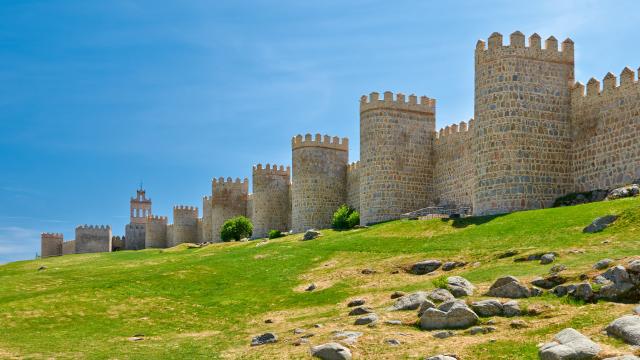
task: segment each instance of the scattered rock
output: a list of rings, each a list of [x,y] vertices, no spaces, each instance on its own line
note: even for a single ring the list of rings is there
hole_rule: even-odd
[[[144,337],[140,336],[132,336],[134,337],[129,337],[128,340],[133,342],[140,341],[144,340]]]
[[[470,283],[469,281],[462,277],[458,276],[447,277],[447,287],[451,294],[455,297],[472,296],[475,289],[475,286]]]
[[[412,274],[419,275],[424,275],[432,272],[436,270],[442,266],[442,262],[438,260],[425,260],[420,262],[413,264],[410,271]]]
[[[489,290],[488,295],[491,296],[507,298],[525,298],[530,297],[534,295],[530,289],[520,283],[518,279],[512,276],[506,276],[496,280]]]
[[[437,302],[444,302],[449,301],[455,299],[455,297],[449,290],[445,289],[438,288],[433,290],[427,295],[430,300]]]
[[[595,264],[593,266],[594,269],[599,270],[603,270],[609,267],[614,261],[615,260],[609,259],[603,259],[601,260],[600,260]]]
[[[301,345],[309,343],[309,340],[306,338],[302,338],[295,340],[292,344],[292,345],[297,346],[301,346]]]
[[[541,346],[539,350],[539,356],[541,360],[581,360],[596,359],[597,355],[600,350],[599,346],[588,338],[572,328],[567,328],[556,334],[552,342],[547,343]]]
[[[633,260],[629,262],[627,266],[627,270],[633,272],[640,273],[640,260]]]
[[[485,334],[495,331],[497,329],[494,327],[489,326],[487,327],[478,326],[474,326],[467,330],[467,331],[470,335]]]
[[[342,345],[337,343],[328,343],[326,344],[320,345],[312,347],[310,351],[312,356],[324,360],[352,360],[352,355],[350,350]]]
[[[623,355],[621,356],[609,357],[602,360],[640,360],[640,357],[638,357],[634,355]]]
[[[422,315],[420,319],[420,328],[427,330],[454,329],[463,329],[475,325],[479,319],[475,313],[463,303],[456,303],[447,310],[442,310],[434,308],[427,309]]]
[[[455,335],[456,334],[452,331],[448,330],[444,331],[439,331],[434,333],[433,336],[435,338],[439,339],[443,339],[448,338]]]
[[[321,234],[320,232],[314,229],[310,229],[306,231],[303,237],[303,241],[312,240],[317,238],[322,235]]]
[[[434,303],[428,300],[424,302],[423,302],[418,310],[418,317],[421,317],[422,315],[427,309],[436,307]]]
[[[265,322],[264,323],[270,324],[274,322],[273,321],[272,319],[267,319],[263,321]]]
[[[313,324],[314,328],[321,328],[324,326],[321,324],[314,324],[314,326]]]
[[[464,267],[466,264],[466,262],[460,262],[448,261],[450,262],[445,262],[442,267],[442,270],[445,271],[450,271],[460,267]]]
[[[510,327],[514,329],[518,329],[527,328],[528,326],[528,325],[524,320],[518,319],[517,320],[513,320],[510,324]]]
[[[471,305],[472,308],[479,316],[486,317],[501,315],[503,311],[503,305],[498,300],[494,299],[489,299],[487,300],[482,300],[477,302],[473,302]]]
[[[406,295],[406,293],[399,291],[395,291],[395,292],[391,294],[390,298],[392,299],[396,299],[402,297]]]
[[[378,319],[377,315],[374,312],[363,317],[361,317],[355,320],[354,324],[357,325],[366,325],[376,323]]]
[[[453,356],[447,355],[436,355],[434,356],[428,357],[424,360],[457,360],[457,358]]]
[[[608,215],[606,216],[600,217],[595,219],[592,223],[583,229],[583,233],[594,233],[602,231],[611,224],[617,219],[617,215]]]
[[[516,250],[509,250],[503,253],[498,255],[497,258],[500,259],[511,257],[512,257],[518,254],[519,252]]]
[[[540,264],[544,265],[552,263],[555,259],[556,258],[555,254],[551,253],[547,253],[542,256],[540,260]]]
[[[638,346],[640,345],[640,316],[634,315],[626,315],[615,320],[609,324],[606,328],[606,332],[610,335],[621,339],[627,343],[631,345]]]
[[[408,310],[417,310],[421,306],[423,302],[428,301],[428,294],[423,291],[419,291],[399,298],[397,298],[396,302],[392,306],[388,308],[389,311]]]
[[[387,320],[386,319],[385,324],[392,325],[402,325],[402,324],[401,320]]]
[[[608,193],[606,199],[611,200],[633,196],[637,196],[640,192],[640,186],[637,184],[633,184],[617,188],[612,190]]]
[[[346,305],[349,307],[354,307],[364,305],[366,301],[363,299],[355,299],[351,301]]]
[[[373,313],[373,309],[367,307],[361,306],[359,307],[357,307],[351,310],[348,315],[351,316],[363,315]]]
[[[42,265],[36,270],[39,271],[43,271],[47,269],[47,266],[43,265]]]
[[[568,293],[570,294],[568,295],[576,299],[582,300],[586,302],[589,302],[594,300],[594,293],[591,284],[587,283],[580,283],[582,284],[577,284],[574,290]]]
[[[447,312],[455,306],[458,306],[467,307],[466,303],[462,300],[455,299],[443,303],[438,306],[437,309],[442,311]]]
[[[315,290],[317,288],[316,284],[313,283],[311,284],[304,290],[309,292]]]
[[[567,269],[567,268],[565,265],[561,264],[557,264],[553,266],[552,266],[549,272],[551,273],[549,274],[556,274],[563,271]]]
[[[337,331],[333,333],[333,338],[338,340],[342,340],[344,342],[348,344],[352,344],[356,343],[358,338],[364,334],[362,332],[350,331]]]
[[[503,306],[503,315],[506,317],[520,316],[521,312],[518,301],[512,300],[502,304]]]
[[[577,285],[571,284],[567,285],[561,285],[557,286],[550,291],[559,297],[565,296],[571,292],[575,291]]]
[[[530,282],[533,285],[545,289],[550,289],[562,284],[566,282],[568,278],[555,274],[546,277],[546,278],[539,277]]]
[[[300,328],[297,328],[293,330],[293,333],[296,334],[301,334],[305,332],[305,330]]]
[[[386,338],[385,343],[392,346],[399,346],[401,344],[399,340],[395,339],[387,339]]]
[[[367,269],[363,269],[361,272],[362,274],[367,275],[375,274],[378,272],[372,269],[368,268]]]
[[[254,337],[251,342],[251,346],[258,346],[270,343],[274,343],[277,342],[277,338],[276,334],[272,333],[264,333],[264,334]]]

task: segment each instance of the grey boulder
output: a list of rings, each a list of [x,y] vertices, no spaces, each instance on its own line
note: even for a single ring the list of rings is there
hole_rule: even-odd
[[[590,340],[590,339],[572,328],[567,328],[556,334],[552,342],[547,343],[541,346],[539,350],[539,358],[542,360],[585,360],[596,359],[600,349],[599,345]]]
[[[455,357],[447,355],[436,355],[434,356],[433,356],[425,358],[425,360],[458,360]]]
[[[617,215],[608,215],[606,216],[600,217],[595,219],[592,223],[583,229],[584,234],[585,233],[594,233],[602,231],[611,224],[617,219]]]
[[[311,240],[315,239],[320,236],[321,236],[321,233],[318,231],[314,229],[310,229],[306,231],[303,237],[303,240]]]
[[[411,273],[417,275],[424,275],[432,272],[436,270],[442,266],[442,262],[438,260],[425,260],[420,262],[413,264],[411,268]]]
[[[378,316],[374,313],[372,313],[365,316],[359,318],[355,320],[354,324],[357,325],[364,325],[375,324],[378,320]]]
[[[503,310],[503,306],[501,302],[495,299],[489,299],[487,300],[483,300],[476,302],[471,303],[471,307],[476,314],[483,317],[497,316],[502,314]]]
[[[342,345],[338,343],[328,343],[326,344],[320,345],[312,347],[310,351],[312,356],[324,360],[352,360],[352,355],[350,350]]]
[[[615,260],[610,259],[606,258],[608,259],[604,259],[600,260],[593,265],[593,268],[597,270],[603,270],[609,267],[614,261]]]
[[[607,333],[610,335],[621,339],[627,343],[636,346],[640,346],[640,316],[634,315],[626,315],[611,322],[606,328]]]
[[[397,299],[393,305],[387,309],[390,311],[409,310],[417,310],[422,304],[424,302],[428,300],[428,293],[423,291],[419,291],[414,293],[403,296]]]
[[[491,296],[507,298],[527,298],[533,295],[531,290],[527,287],[520,283],[518,279],[512,276],[506,276],[496,280],[489,290],[488,295]]]
[[[428,298],[431,300],[435,302],[443,302],[455,299],[455,297],[449,290],[445,289],[437,288],[428,293]]]
[[[471,309],[464,305],[458,304],[454,304],[451,308],[446,311],[434,308],[427,309],[422,315],[420,319],[420,328],[427,330],[458,329],[464,329],[474,325],[478,322],[479,318]]]
[[[351,316],[363,315],[373,313],[373,309],[367,307],[361,306],[359,307],[357,307],[351,310],[348,315]]]
[[[521,312],[518,301],[512,300],[502,304],[503,306],[503,315],[506,317],[510,317],[517,316],[521,315]]]
[[[553,263],[551,262],[555,261],[555,254],[551,253],[550,253],[542,255],[540,260],[540,264],[544,264],[542,265]]]
[[[475,289],[475,286],[466,279],[460,276],[452,276],[447,278],[447,288],[451,293],[455,297],[472,296]]]
[[[251,342],[251,346],[257,346],[266,344],[270,343],[274,343],[277,342],[277,335],[273,333],[265,333],[261,335],[259,335],[254,337]]]

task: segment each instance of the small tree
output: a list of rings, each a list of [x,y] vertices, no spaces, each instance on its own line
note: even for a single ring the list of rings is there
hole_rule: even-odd
[[[332,227],[337,230],[343,230],[350,229],[359,224],[359,213],[352,208],[346,205],[341,205],[336,211],[333,215],[332,223]]]
[[[221,228],[220,233],[222,241],[227,242],[234,240],[238,241],[243,238],[247,238],[251,236],[253,230],[253,226],[250,220],[243,216],[238,216],[224,222]]]
[[[271,239],[279,238],[284,236],[280,230],[270,230],[268,234],[268,238]]]

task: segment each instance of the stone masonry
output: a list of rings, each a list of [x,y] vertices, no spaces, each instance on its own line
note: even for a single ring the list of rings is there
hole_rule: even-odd
[[[348,139],[317,134],[297,135],[292,140],[292,168],[253,166],[253,195],[248,192],[248,179],[219,178],[212,181],[212,195],[203,197],[202,218],[198,218],[198,208],[183,206],[174,208],[174,224],[167,224],[167,218],[151,215],[151,202],[141,188],[130,202],[130,223],[115,248],[135,249],[172,246],[184,242],[220,242],[220,228],[226,220],[240,215],[249,217],[255,225],[253,238],[265,237],[270,229],[299,232],[312,228],[330,228],[333,212],[344,203],[360,211],[362,225],[400,218],[402,214],[433,206],[472,209],[474,216],[550,207],[556,198],[572,192],[611,188],[640,180],[640,80],[632,69],[624,68],[618,77],[609,72],[601,82],[592,78],[584,85],[574,80],[574,43],[569,38],[560,43],[552,36],[544,41],[535,33],[527,38],[517,30],[509,36],[509,44],[504,44],[502,34],[494,33],[486,41],[478,40],[475,49],[475,82],[474,119],[448,126],[436,132],[436,99],[421,96],[374,92],[360,99],[360,161],[349,164]],[[76,229],[76,239],[64,242],[61,234],[43,233],[41,239],[42,257],[74,253],[112,251],[113,247],[110,226],[84,226]]]

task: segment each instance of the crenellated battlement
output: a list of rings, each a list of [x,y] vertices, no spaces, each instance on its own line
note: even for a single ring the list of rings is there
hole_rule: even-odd
[[[356,161],[356,162],[351,163],[347,165],[347,171],[348,173],[356,171],[358,171],[360,166],[360,161]]]
[[[319,147],[338,150],[344,151],[348,151],[348,137],[341,138],[336,136],[332,137],[328,135],[315,134],[315,137],[308,133],[303,137],[302,135],[298,135],[292,138],[292,150],[308,147]]]
[[[363,112],[376,109],[393,109],[403,111],[408,111],[424,113],[435,115],[436,107],[436,100],[423,95],[418,99],[417,95],[412,94],[406,99],[404,94],[398,92],[395,96],[391,91],[385,91],[381,100],[378,92],[370,92],[369,96],[363,95],[360,102],[360,112]]]
[[[230,177],[224,178],[220,176],[217,180],[215,177],[212,181],[212,197],[219,193],[223,191],[239,191],[243,193],[248,193],[248,178],[241,179],[237,177],[235,180]]]
[[[76,230],[107,230],[111,229],[110,225],[91,225],[83,224],[85,225],[80,225],[76,227]]]
[[[167,216],[149,215],[147,218],[147,222],[150,223],[162,223],[166,224],[168,222],[168,218]]]
[[[454,140],[458,138],[460,134],[465,135],[469,135],[473,129],[474,124],[474,120],[470,119],[468,123],[463,121],[458,124],[454,124],[440,129],[436,134],[436,142],[440,143],[448,141],[452,139]]]
[[[572,101],[579,104],[583,101],[589,101],[589,99],[595,99],[604,96],[616,96],[620,95],[620,92],[624,92],[633,88],[639,86],[640,82],[633,70],[626,66],[620,73],[620,82],[618,85],[618,79],[613,73],[609,72],[603,78],[602,82],[593,77],[588,81],[586,86],[580,82],[575,83],[571,90]]]
[[[266,164],[264,168],[262,164],[258,164],[253,166],[253,176],[258,175],[277,175],[290,177],[290,166],[285,167],[282,165],[279,166],[274,164],[272,167],[271,164]]]
[[[175,211],[194,212],[198,213],[198,207],[183,205],[177,205],[173,207],[174,212]]]
[[[545,40],[544,48],[542,45],[541,38],[536,32],[529,37],[528,47],[525,43],[525,35],[519,31],[516,31],[510,35],[509,45],[503,44],[503,38],[502,34],[495,32],[489,37],[487,43],[483,40],[478,40],[476,47],[476,62],[484,62],[506,57],[519,57],[546,61],[566,63],[573,63],[574,59],[574,42],[569,38],[565,39],[560,45],[560,49],[558,49],[558,41],[553,35]]]
[[[61,233],[54,233],[45,232],[41,233],[41,238],[56,239],[63,239],[63,234]]]

